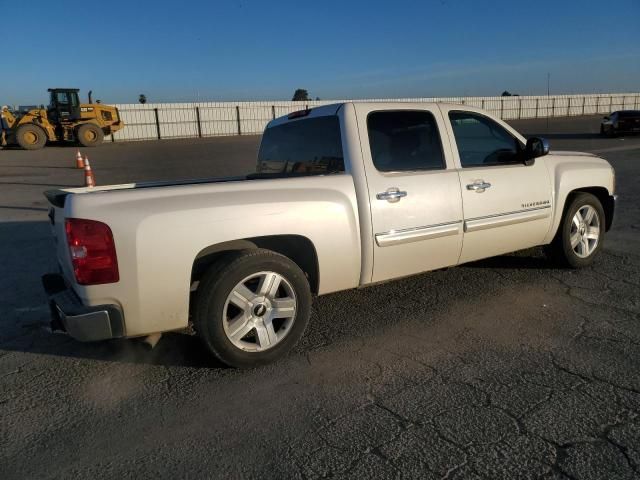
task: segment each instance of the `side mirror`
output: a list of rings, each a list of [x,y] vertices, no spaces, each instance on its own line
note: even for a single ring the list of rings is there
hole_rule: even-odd
[[[607,121],[611,119],[610,118],[609,116],[605,116],[604,115],[603,120]]]
[[[524,161],[525,165],[533,165],[535,158],[543,156],[549,153],[549,144],[547,140],[543,138],[539,137],[532,137],[527,140],[525,148],[525,157]]]

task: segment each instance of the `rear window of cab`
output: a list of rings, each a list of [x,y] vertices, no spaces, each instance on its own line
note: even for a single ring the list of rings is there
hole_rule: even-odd
[[[265,129],[258,156],[257,173],[280,175],[284,174],[299,175],[316,175],[345,172],[339,119],[336,115],[302,119],[288,122]]]

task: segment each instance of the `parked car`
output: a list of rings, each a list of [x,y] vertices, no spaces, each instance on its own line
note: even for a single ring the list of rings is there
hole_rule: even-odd
[[[460,105],[416,103],[347,103],[302,110],[269,122],[263,135],[255,173],[245,177],[53,190],[45,193],[52,206],[50,214],[60,272],[44,276],[45,288],[50,296],[54,323],[79,340],[90,341],[122,337],[139,337],[192,328],[210,351],[224,363],[237,367],[253,367],[282,357],[302,336],[310,317],[312,296],[350,289],[545,244],[556,259],[573,268],[589,265],[601,249],[614,214],[614,170],[604,159],[590,153],[551,152],[544,138],[525,138],[501,120],[482,110]]]
[[[600,131],[601,135],[604,135],[612,137],[624,133],[640,133],[640,110],[624,110],[614,112],[607,116],[603,117],[601,124]]]

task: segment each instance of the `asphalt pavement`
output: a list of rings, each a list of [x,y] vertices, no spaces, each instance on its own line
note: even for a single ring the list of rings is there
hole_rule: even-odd
[[[295,351],[278,363],[250,371],[228,370],[211,359],[196,338],[170,333],[151,352],[132,340],[84,344],[48,331],[48,311],[39,276],[56,268],[43,189],[82,185],[82,171],[73,169],[76,147],[54,146],[35,152],[7,149],[0,151],[0,478],[274,478],[621,479],[640,478],[640,235],[640,137],[602,138],[597,134],[599,116],[512,122],[523,133],[547,135],[553,149],[598,152],[616,168],[620,201],[614,228],[606,238],[605,248],[592,267],[577,271],[557,268],[535,249],[365,288],[317,298],[308,331]],[[216,138],[106,144],[88,152],[99,184],[242,174],[252,170],[260,137]]]

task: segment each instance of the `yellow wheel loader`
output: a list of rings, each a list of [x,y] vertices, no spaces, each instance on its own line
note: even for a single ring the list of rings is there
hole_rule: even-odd
[[[92,147],[101,144],[105,135],[109,135],[123,128],[124,124],[120,118],[118,108],[98,103],[92,103],[90,91],[88,104],[81,104],[79,100],[78,89],[62,88],[53,88],[48,90],[50,94],[50,103],[48,107],[35,108],[22,112],[14,112],[4,106],[1,113],[0,123],[5,143],[11,145],[16,144],[25,149],[32,150],[43,148],[47,141],[67,141],[76,142],[86,147]]]

